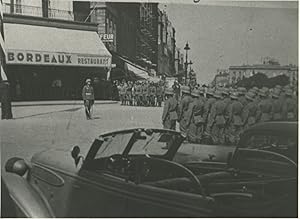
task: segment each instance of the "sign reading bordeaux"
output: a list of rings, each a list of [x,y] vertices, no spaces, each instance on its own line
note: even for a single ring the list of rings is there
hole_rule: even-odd
[[[109,67],[111,64],[111,57],[103,56],[105,57],[99,56],[80,54],[57,53],[51,52],[46,52],[26,51],[22,51],[8,50],[6,58],[7,64],[24,64],[29,65],[27,64],[34,65],[62,65],[79,66],[102,67]]]

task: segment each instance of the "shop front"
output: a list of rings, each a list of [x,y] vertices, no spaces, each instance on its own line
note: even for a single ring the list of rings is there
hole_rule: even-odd
[[[106,48],[95,31],[61,28],[50,26],[32,25],[13,23],[5,23],[6,47],[7,54],[6,58],[7,68],[7,76],[12,85],[12,95],[14,100],[38,100],[71,99],[81,99],[81,90],[87,77],[93,79],[96,99],[108,99],[110,94],[107,92],[110,83],[106,81],[107,73],[111,67],[111,55]]]

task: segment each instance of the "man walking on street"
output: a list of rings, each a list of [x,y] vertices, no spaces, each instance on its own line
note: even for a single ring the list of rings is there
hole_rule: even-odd
[[[180,131],[184,134],[188,133],[187,132],[188,126],[187,122],[188,118],[188,112],[189,106],[193,101],[193,100],[190,94],[190,87],[186,86],[183,86],[181,90],[183,96],[179,104],[179,117]]]
[[[86,85],[83,87],[82,92],[82,97],[84,101],[84,102],[86,117],[88,120],[91,119],[91,110],[94,103],[94,90],[92,86],[91,85],[91,79],[86,79]]]

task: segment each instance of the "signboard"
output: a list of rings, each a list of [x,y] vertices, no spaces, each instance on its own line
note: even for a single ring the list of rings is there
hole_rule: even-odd
[[[106,43],[107,42],[114,42],[114,34],[101,34],[100,32],[99,36],[102,41],[102,42]]]
[[[111,57],[83,54],[63,53],[47,52],[25,51],[8,50],[6,57],[6,64],[13,64],[36,65],[47,65],[70,66],[77,66],[98,67],[110,67],[111,63]]]

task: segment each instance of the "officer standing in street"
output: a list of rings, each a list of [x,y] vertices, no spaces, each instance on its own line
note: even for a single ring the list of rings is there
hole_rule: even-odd
[[[164,105],[162,117],[163,128],[165,129],[169,129],[176,130],[176,121],[178,120],[177,109],[177,103],[178,105],[176,98],[174,97],[174,93],[172,88],[167,88],[165,91],[166,98]]]
[[[182,92],[182,98],[179,104],[178,115],[179,113],[178,120],[179,118],[180,131],[185,135],[187,134],[188,124],[188,112],[189,106],[193,101],[193,100],[190,94],[190,87],[186,86],[182,86],[181,90]]]
[[[84,101],[84,102],[86,117],[88,120],[91,119],[91,110],[93,106],[94,102],[94,90],[92,86],[91,85],[92,80],[88,78],[87,80],[86,78],[86,85],[83,87],[82,92],[82,97]]]

